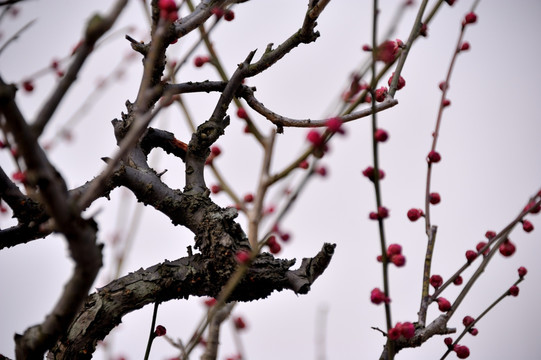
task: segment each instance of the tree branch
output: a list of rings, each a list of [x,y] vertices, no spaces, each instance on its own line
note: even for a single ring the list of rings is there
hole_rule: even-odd
[[[45,103],[39,112],[31,128],[37,138],[43,131],[48,122],[67,92],[76,79],[78,74],[84,63],[92,51],[97,40],[112,27],[118,17],[128,2],[127,0],[118,0],[110,14],[106,17],[95,14],[88,22],[85,34],[85,38],[76,52],[72,63],[58,84],[55,90],[50,97]]]
[[[68,242],[71,257],[75,262],[75,269],[53,309],[42,324],[31,327],[25,331],[24,335],[16,335],[16,354],[18,358],[31,359],[41,359],[45,351],[52,346],[65,331],[86,297],[101,265],[101,248],[96,245],[96,224],[91,220],[84,220],[74,208],[63,178],[50,163],[20,111],[15,102],[15,86],[6,84],[0,77],[0,111],[6,119],[7,128],[13,135],[27,168],[27,180],[29,188],[37,188],[47,211],[54,220],[55,228],[64,234]]]
[[[91,359],[98,340],[102,339],[116,326],[120,323],[123,316],[148,304],[158,301],[163,302],[175,299],[186,299],[190,296],[216,296],[225,282],[229,279],[229,273],[222,273],[218,276],[210,269],[217,265],[210,265],[216,260],[198,254],[173,261],[166,261],[146,269],[142,269],[116,280],[89,296],[84,306],[77,316],[66,334],[49,353],[48,359]],[[314,258],[306,259],[298,270],[290,271],[289,268],[294,264],[294,260],[284,260],[276,259],[269,254],[261,254],[255,259],[244,280],[240,282],[228,301],[250,301],[268,297],[272,292],[290,289],[302,294],[306,293],[319,274],[323,273],[331,258],[334,245],[325,244],[323,248]]]

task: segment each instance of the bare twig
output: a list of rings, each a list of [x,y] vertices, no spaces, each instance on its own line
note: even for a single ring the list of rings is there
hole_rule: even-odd
[[[36,19],[30,21],[26,24],[13,35],[0,47],[0,54],[5,50],[10,43],[18,39],[22,33],[35,23]],[[1,3],[0,6],[2,5]]]
[[[427,310],[429,303],[429,294],[428,296],[431,262],[435,244],[437,227],[431,223],[430,211],[431,203],[431,194],[430,196],[433,162],[427,160],[427,171],[425,193],[425,229],[428,239],[423,276],[423,282],[420,309],[418,313],[419,317],[419,323],[424,326],[426,319]],[[460,50],[460,49],[466,26],[462,25],[455,49],[449,66],[445,82],[442,88],[442,93],[431,147],[431,151],[435,151],[439,134],[444,108],[446,107],[445,102],[448,89],[453,68]],[[414,28],[407,43],[412,43],[419,30]],[[416,19],[420,19],[423,14],[419,13]],[[393,81],[393,85],[396,78],[396,72]],[[402,56],[397,67],[401,64]],[[419,28],[421,24],[417,24]]]
[[[78,74],[84,63],[92,51],[97,40],[113,26],[122,11],[127,4],[127,0],[118,0],[110,13],[106,18],[96,14],[89,22],[86,29],[85,38],[76,52],[73,61],[63,77],[49,98],[41,108],[32,126],[32,131],[37,138],[43,131],[48,122],[69,89],[76,79]]]
[[[215,360],[217,357],[219,343],[220,329],[222,322],[226,320],[229,317],[232,310],[235,306],[237,302],[232,302],[225,305],[215,313],[210,322],[208,328],[208,332],[207,345],[205,351],[201,357],[201,360]]]

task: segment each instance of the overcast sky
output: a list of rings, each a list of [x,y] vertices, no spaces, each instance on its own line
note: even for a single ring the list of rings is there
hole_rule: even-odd
[[[451,106],[445,109],[438,148],[443,160],[433,168],[432,189],[440,193],[443,201],[432,209],[432,220],[439,228],[432,272],[448,278],[465,262],[464,253],[482,240],[486,230],[502,230],[522,209],[530,197],[541,189],[540,110],[539,44],[541,5],[536,0],[516,1],[480,1],[477,23],[468,28],[465,38],[472,48],[459,56],[450,85]],[[327,359],[377,359],[385,339],[370,327],[385,328],[384,308],[370,303],[369,294],[374,287],[382,287],[381,265],[375,261],[379,249],[377,224],[367,219],[376,204],[372,185],[360,173],[371,164],[370,120],[362,119],[346,125],[347,136],[334,138],[322,163],[329,169],[327,178],[315,177],[281,227],[293,236],[278,256],[298,259],[315,255],[325,241],[337,243],[336,254],[327,271],[317,281],[309,294],[297,297],[290,292],[276,293],[262,301],[237,305],[233,314],[243,316],[249,327],[241,336],[246,359],[316,359],[318,330],[324,333]],[[461,0],[453,7],[445,5],[429,28],[427,37],[414,44],[403,72],[407,86],[395,95],[400,104],[378,116],[379,125],[390,133],[390,139],[380,147],[381,166],[387,174],[382,184],[383,203],[391,210],[385,228],[388,243],[401,243],[407,262],[405,268],[390,267],[393,322],[417,321],[426,238],[423,221],[412,223],[406,218],[408,208],[424,206],[426,163],[440,97],[438,83],[444,79],[464,16],[473,2]],[[131,50],[123,34],[146,41],[144,12],[140,1],[131,1],[115,28],[122,31],[96,50],[42,138],[48,140],[79,110],[71,142],[61,142],[49,154],[71,188],[95,177],[104,166],[99,158],[112,155],[116,149],[110,120],[120,117],[126,100],[134,101],[141,74],[140,58],[126,59]],[[275,112],[294,118],[327,118],[352,71],[367,57],[360,46],[371,41],[371,1],[331,1],[318,22],[321,36],[315,43],[298,47],[268,71],[246,82],[257,87],[257,98]],[[541,354],[538,325],[541,320],[541,273],[539,229],[527,234],[519,227],[510,235],[518,250],[510,259],[497,255],[448,325],[462,331],[462,316],[477,316],[516,280],[519,265],[530,270],[517,298],[508,297],[477,325],[479,336],[467,336],[460,342],[470,348],[472,359],[534,359]],[[45,319],[73,268],[62,237],[51,237],[0,252],[0,353],[13,358],[13,334]],[[53,1],[26,1],[16,17],[6,16],[0,24],[1,44],[31,19],[38,20],[0,55],[0,74],[5,81],[19,82],[69,53],[81,37],[86,19],[97,10],[107,12],[111,1]],[[268,43],[278,44],[301,27],[307,1],[253,0],[235,7],[235,21],[221,24],[211,38],[230,75],[253,48],[261,55]],[[133,246],[123,268],[123,274],[186,255],[186,247],[193,244],[193,234],[172,226],[167,218],[149,208],[143,208]],[[218,143],[224,154],[215,162],[240,196],[256,190],[261,152],[253,139],[243,133],[243,125],[231,108],[232,123]],[[116,251],[110,241],[117,230],[125,236],[136,208],[132,194],[120,189],[114,191],[109,202],[100,199],[89,211],[100,222],[99,240],[105,243],[104,266],[95,285],[104,286],[111,273]],[[108,341],[110,355],[136,359],[143,357],[152,309],[148,307],[127,316]],[[172,336],[186,343],[205,310],[199,297],[160,305],[158,320]],[[272,169],[278,170],[306,148],[305,129],[287,129],[279,136]],[[30,120],[56,82],[52,74],[37,79],[33,94],[20,94],[18,101]],[[162,179],[174,188],[184,187],[184,166],[179,160],[159,154],[157,171],[168,170]],[[171,107],[153,125],[173,132],[185,142],[191,137],[177,107]],[[446,352],[442,337],[435,337],[419,349],[405,349],[397,359],[436,359]],[[218,95],[186,96],[190,111],[198,123],[208,119]],[[196,70],[190,62],[179,74],[180,81],[217,80],[217,74],[209,65]],[[90,95],[99,80],[107,78],[114,82],[84,113],[78,107]],[[163,338],[155,340],[151,359],[167,359],[178,354]],[[230,327],[225,325],[221,340],[220,360],[236,352]],[[390,23],[397,1],[380,1],[382,33]],[[394,38],[406,40],[416,12],[409,9]],[[195,40],[195,34],[171,47],[170,55],[178,59]],[[14,165],[7,151],[1,151],[0,164],[9,174]],[[127,65],[122,77],[111,76],[119,62]],[[222,206],[232,205],[227,196],[220,194],[213,198]],[[452,301],[460,289],[455,287],[442,295]],[[2,229],[14,223],[4,214],[0,218]],[[271,129],[264,118],[254,117],[262,129]],[[440,314],[434,304],[428,313],[431,320]],[[539,217],[528,216],[536,228],[541,228]],[[93,358],[106,359],[106,353],[100,348]],[[195,55],[206,55],[206,50],[200,47]],[[207,185],[216,183],[209,173]],[[325,327],[319,320],[326,313]]]

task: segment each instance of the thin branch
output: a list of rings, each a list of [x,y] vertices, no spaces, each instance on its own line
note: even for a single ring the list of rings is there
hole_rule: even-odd
[[[264,157],[262,163],[261,171],[258,183],[258,188],[255,197],[255,202],[252,208],[248,214],[248,236],[252,249],[258,248],[258,239],[259,226],[262,216],[263,203],[269,186],[270,166],[274,149],[274,142],[276,133],[273,131],[269,137],[265,140]]]
[[[36,19],[30,21],[20,29],[3,44],[0,48],[0,54],[5,50],[10,43],[18,39],[22,33],[35,23]],[[4,4],[0,4],[0,6],[2,5]]]
[[[483,254],[488,249],[490,249],[489,253],[483,257],[483,260],[461,292],[453,304],[451,310],[448,314],[454,313],[470,289],[486,267],[493,256],[498,250],[500,244],[505,241],[514,228],[532,209],[525,209],[503,229],[482,248],[478,250],[478,254]],[[456,273],[439,288],[434,293],[430,298],[435,299],[446,287],[450,285],[459,274],[473,263],[473,262],[468,262],[462,266],[460,270]],[[534,207],[541,206],[541,198],[540,198],[534,203]]]
[[[85,32],[85,38],[75,54],[73,61],[53,92],[49,98],[41,108],[32,126],[32,131],[37,139],[43,131],[48,122],[69,89],[76,79],[78,74],[84,63],[92,51],[97,40],[113,26],[122,11],[127,4],[127,0],[118,0],[110,13],[106,18],[96,14],[89,22]]]
[[[431,223],[430,211],[431,207],[430,198],[433,163],[427,160],[427,169],[425,193],[425,211],[424,215],[425,221],[425,229],[428,239],[423,276],[421,303],[419,313],[419,323],[425,326],[427,310],[429,303],[429,281],[431,273],[430,269],[431,267],[432,257],[435,245],[436,233],[437,227]],[[448,70],[444,86],[443,86],[441,98],[431,147],[431,151],[435,151],[442,119],[443,111],[445,107],[444,102],[448,90],[453,68],[456,61],[462,39],[464,35],[464,27],[462,27]],[[413,31],[409,38],[414,35]],[[418,18],[423,15],[419,14]]]
[[[328,119],[318,119],[314,120],[310,119],[292,119],[278,114],[268,109],[260,102],[256,99],[251,89],[245,88],[243,92],[239,95],[245,98],[249,106],[276,125],[280,127],[325,127]],[[348,122],[372,115],[373,113],[382,111],[392,107],[398,104],[398,100],[387,98],[385,101],[376,105],[372,108],[367,108],[341,116],[336,116],[343,122]]]
[[[505,298],[510,295],[508,288],[503,294],[502,294],[491,304],[472,322],[467,326],[464,329],[461,334],[457,337],[453,343],[449,348],[444,354],[441,359],[442,360],[446,358],[448,354],[452,351],[453,345],[459,344],[459,342],[469,331],[471,329],[490,311]],[[515,281],[513,285],[516,286],[525,279],[522,277]]]
[[[375,91],[377,84],[376,59],[376,51],[373,51],[371,68],[372,78],[370,86],[371,98],[371,112],[372,138],[371,136],[374,170],[374,177],[373,182],[376,201],[376,211],[379,215],[379,209],[383,209],[382,199],[380,185],[380,181],[378,141],[376,139],[375,134],[378,128],[377,125],[376,99]],[[382,272],[384,293],[387,299],[391,299],[390,291],[388,266],[389,268],[389,259],[387,255],[387,248],[385,235],[384,220],[384,216],[378,216],[378,224],[380,248],[382,260]],[[379,9],[378,0],[373,0],[372,29],[372,48],[377,49],[377,37]],[[389,301],[386,301],[384,305],[387,332],[392,328],[392,320],[391,307]],[[385,347],[387,349],[388,355],[388,360],[393,360],[395,355],[394,344],[388,336]]]
[[[148,360],[152,344],[154,339],[155,339],[155,335],[154,332],[159,304],[157,300],[154,304],[153,313],[152,317],[150,330],[146,349],[145,351],[144,360]]]
[[[423,0],[420,6],[415,20],[409,36],[405,46],[403,50],[400,55],[390,87],[389,92],[389,96],[393,97],[397,89],[399,78],[412,45],[415,40],[419,35],[420,30],[422,25],[422,17],[424,13],[426,7],[428,3],[428,0]]]
[[[227,304],[226,304],[220,309],[216,313],[212,318],[209,324],[208,336],[207,341],[207,345],[203,354],[201,357],[201,360],[215,360],[217,357],[219,344],[220,328],[222,323],[229,317],[232,310],[236,304],[236,302],[232,302]]]
[[[234,96],[244,98],[249,106],[257,112],[279,127],[325,127],[328,119],[294,119],[278,114],[264,106],[254,95],[255,88],[242,85]],[[175,94],[179,94],[197,92],[207,92],[224,91],[227,82],[205,81],[203,82],[193,82],[177,84],[167,84],[164,88],[164,92]],[[344,122],[348,122],[369,116],[375,111],[380,112],[388,109],[398,104],[398,100],[390,98],[386,98],[383,102],[376,104],[374,108],[366,108],[358,111],[347,113],[337,117]]]

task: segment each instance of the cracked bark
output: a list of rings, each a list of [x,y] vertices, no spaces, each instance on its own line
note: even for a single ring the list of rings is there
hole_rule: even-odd
[[[123,316],[148,304],[176,299],[186,299],[190,296],[217,296],[223,285],[228,279],[235,266],[229,266],[227,271],[221,271],[219,276],[214,270],[215,260],[198,254],[171,261],[166,261],[146,269],[139,270],[114,281],[90,295],[66,334],[49,353],[48,359],[90,359],[98,341],[102,339],[115,327],[120,323]],[[300,268],[292,271],[288,270],[296,261],[276,259],[272,255],[265,253],[257,257],[244,278],[230,297],[229,301],[251,301],[266,298],[274,291],[281,291],[287,289],[302,293],[308,290],[315,279],[325,268],[331,258],[334,245],[325,244],[320,252],[313,258],[304,260]],[[313,263],[320,264],[314,269]]]

